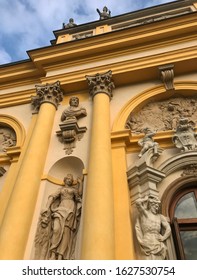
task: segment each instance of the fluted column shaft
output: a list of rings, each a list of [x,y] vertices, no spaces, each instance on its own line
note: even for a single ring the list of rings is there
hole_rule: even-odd
[[[104,74],[97,74],[94,76],[87,76],[88,83],[90,88],[90,93],[93,98],[93,113],[92,120],[91,141],[89,155],[88,176],[85,196],[83,228],[82,243],[82,251],[81,258],[91,260],[114,259],[114,217],[113,194],[112,171],[111,152],[110,129],[110,99],[112,96],[112,89],[114,86],[111,80],[111,71]]]
[[[35,107],[37,114],[37,120],[25,154],[22,161],[14,187],[2,224],[0,231],[0,259],[23,259],[26,244],[31,224],[36,202],[43,170],[51,136],[52,127],[57,106],[63,95],[60,88],[59,82],[55,83],[56,84],[41,86],[43,85],[37,86],[37,95],[32,98],[32,103]]]

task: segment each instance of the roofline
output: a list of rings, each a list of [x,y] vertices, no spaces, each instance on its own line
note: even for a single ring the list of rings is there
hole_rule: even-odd
[[[62,29],[54,31],[53,32],[56,37],[56,38],[60,35],[65,34],[65,32],[70,34],[75,33],[82,31],[87,30],[87,26],[91,26],[91,28],[93,28],[104,24],[110,24],[122,22],[123,17],[125,21],[137,18],[141,15],[144,17],[148,16],[153,14],[153,11],[158,13],[164,11],[169,11],[176,8],[186,7],[191,4],[196,3],[196,0],[177,0],[171,2],[158,5],[139,10],[134,11],[112,17],[108,19],[103,20],[99,20],[83,24],[66,29]],[[31,56],[30,53],[39,50],[50,48],[58,45],[54,44],[55,40],[57,39],[52,39],[54,40],[51,40],[51,45],[49,45],[38,48],[27,50],[26,52],[29,57],[29,58],[21,60],[3,64],[0,64],[0,68],[2,68],[12,66],[19,64],[28,63],[32,62]],[[60,45],[64,44],[73,43],[73,41],[67,41],[69,42],[64,42]],[[96,35],[98,36],[102,36],[106,34],[105,32],[104,34]],[[86,40],[90,38],[85,38],[83,39],[79,39],[82,40]],[[117,32],[120,30],[115,30],[112,32]],[[163,8],[164,7],[167,9],[163,10]],[[129,27],[127,28],[131,28],[133,27]],[[152,23],[147,23],[150,24]]]
[[[196,0],[178,0],[174,1],[158,5],[146,8],[139,10],[137,10],[123,14],[114,16],[110,18],[102,20],[98,20],[91,22],[85,23],[72,27],[64,29],[61,29],[53,31],[54,35],[56,39],[50,41],[53,43],[56,40],[58,36],[65,34],[71,34],[80,32],[85,31],[88,29],[92,29],[98,26],[105,24],[109,24],[109,25],[120,22],[129,20],[136,19],[139,17],[143,17],[150,16],[154,13],[169,11],[172,9],[180,8],[185,7],[196,2]]]

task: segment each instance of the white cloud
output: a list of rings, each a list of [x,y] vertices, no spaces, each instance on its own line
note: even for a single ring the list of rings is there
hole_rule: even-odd
[[[0,42],[0,49],[6,49],[8,56],[7,62],[10,62],[10,57],[12,57],[14,61],[27,58],[26,51],[31,49],[38,48],[43,46],[50,45],[50,40],[54,39],[53,32],[55,30],[61,29],[63,22],[67,23],[71,17],[74,18],[75,22],[78,24],[94,21],[99,19],[99,15],[96,11],[96,8],[102,9],[105,5],[111,10],[112,16],[133,11],[133,10],[140,9],[146,6],[157,5],[166,2],[170,2],[167,0],[151,0],[147,1],[141,0],[121,0],[123,1],[105,0],[46,0],[0,0],[0,15],[1,21],[0,28],[0,32],[2,39]],[[5,62],[6,56],[4,59],[0,59],[0,64]]]
[[[11,56],[8,54],[10,53],[8,53],[2,48],[0,48],[0,60],[1,64],[5,64],[11,62],[12,60]]]

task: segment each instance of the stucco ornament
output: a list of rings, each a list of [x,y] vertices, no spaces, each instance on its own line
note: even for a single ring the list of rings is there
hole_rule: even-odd
[[[76,141],[80,141],[82,138],[87,129],[86,127],[79,127],[78,124],[78,120],[81,118],[85,117],[87,114],[86,109],[80,106],[79,105],[79,98],[77,97],[71,97],[69,101],[69,106],[63,112],[61,117],[61,121],[64,123],[59,125],[61,130],[56,132],[59,139],[64,145],[64,148],[66,152],[66,154],[71,154],[76,146]]]
[[[194,129],[191,123],[192,122],[189,122],[188,118],[180,118],[175,134],[172,139],[172,140],[176,147],[181,149],[181,151],[197,150],[197,133],[195,133]]]
[[[131,130],[132,134],[137,134],[142,133],[144,128],[148,127],[151,131],[158,131],[176,130],[178,123],[180,118],[185,117],[183,118],[188,118],[189,122],[193,123],[197,122],[197,96],[189,97],[183,97],[179,96],[177,97],[173,97],[165,100],[159,101],[151,101],[145,105],[137,111],[131,112],[127,120],[125,127]]]
[[[75,259],[75,249],[77,234],[79,226],[81,214],[82,196],[83,182],[83,178],[78,178],[75,181],[72,174],[68,174],[64,179],[64,185],[54,193],[49,196],[47,201],[46,208],[41,211],[40,217],[37,229],[35,240],[35,259],[68,260]]]
[[[136,234],[142,253],[146,259],[153,260],[162,260],[167,259],[167,248],[164,242],[168,239],[171,234],[171,230],[167,220],[163,215],[159,214],[160,200],[155,196],[151,196],[141,199],[136,200],[136,206],[139,213],[135,226]]]
[[[153,148],[153,152],[155,155],[158,154],[158,148],[159,144],[158,143],[154,141],[153,136],[157,133],[152,131],[148,128],[145,128],[143,131],[145,135],[144,136],[143,138],[138,141],[138,145],[142,147],[142,148],[138,156],[139,158],[143,157],[141,156],[150,149]]]

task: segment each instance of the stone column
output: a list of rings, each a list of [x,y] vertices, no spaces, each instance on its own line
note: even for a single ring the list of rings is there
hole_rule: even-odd
[[[114,214],[113,195],[112,172],[111,151],[110,128],[110,100],[112,96],[112,89],[114,85],[111,79],[112,75],[111,71],[104,74],[97,74],[94,76],[86,76],[89,85],[90,93],[93,99],[93,112],[92,121],[91,140],[89,154],[89,159],[87,183],[83,211],[84,218],[83,223],[82,245],[81,258],[84,259],[95,260],[114,259],[115,255],[114,243]]]
[[[33,215],[39,189],[40,183],[48,150],[55,113],[59,102],[63,99],[63,94],[60,88],[60,82],[55,82],[57,83],[36,86],[37,93],[36,97],[32,97],[32,103],[35,107],[35,113],[38,113],[36,122],[24,156],[20,166],[18,174],[5,214],[0,231],[0,259],[23,259],[24,253]]]

